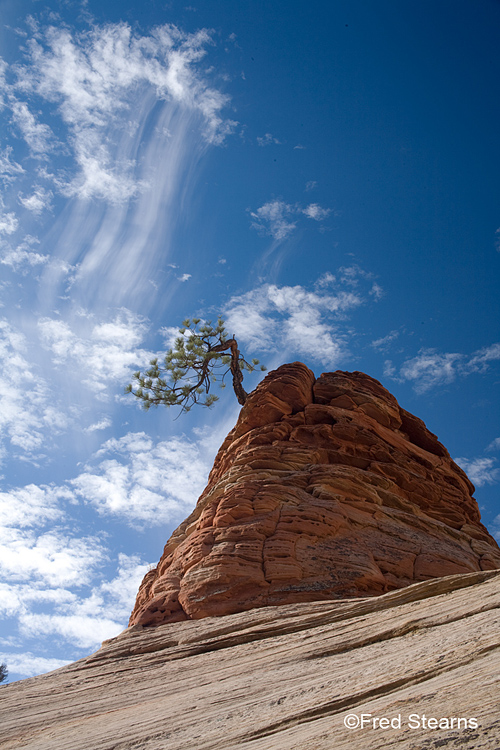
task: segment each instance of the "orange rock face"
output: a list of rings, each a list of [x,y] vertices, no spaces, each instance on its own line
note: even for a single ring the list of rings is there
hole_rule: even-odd
[[[316,378],[303,363],[292,363],[269,373],[249,398],[216,457],[208,484],[191,515],[174,532],[157,567],[144,577],[129,624],[150,625],[229,614],[257,607],[306,601],[376,595],[420,581],[452,574],[500,568],[500,549],[482,524],[471,482],[421,420],[405,411],[379,382],[361,372],[332,372]]]

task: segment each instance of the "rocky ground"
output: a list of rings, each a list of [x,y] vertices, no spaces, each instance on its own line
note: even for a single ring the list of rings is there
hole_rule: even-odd
[[[339,601],[302,603],[263,608],[227,616],[167,624],[152,629],[136,626],[106,644],[95,654],[52,673],[10,684],[0,689],[1,750],[267,750],[380,750],[393,747],[399,750],[462,750],[466,748],[497,750],[500,745],[500,617],[500,570],[457,575],[420,583],[376,597]],[[343,722],[354,723],[364,715],[365,727],[348,729]]]

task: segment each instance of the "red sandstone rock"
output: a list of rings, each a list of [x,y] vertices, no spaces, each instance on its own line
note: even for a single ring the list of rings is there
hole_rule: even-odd
[[[420,581],[452,574],[500,568],[500,549],[482,524],[471,482],[421,420],[405,411],[379,382],[361,372],[327,372],[317,379],[303,363],[292,363],[269,373],[248,399],[233,430],[228,435],[217,456],[206,487],[191,515],[174,532],[157,567],[143,579],[129,623],[144,626],[228,614],[263,606],[315,600],[376,595]]]

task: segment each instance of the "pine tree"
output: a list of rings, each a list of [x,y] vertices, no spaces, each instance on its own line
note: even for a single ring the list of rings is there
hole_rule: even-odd
[[[243,371],[253,372],[260,362],[255,358],[249,363],[241,356],[236,339],[228,336],[223,319],[219,317],[215,327],[210,321],[204,322],[198,318],[188,319],[183,322],[173,348],[167,351],[162,366],[156,357],[150,361],[150,368],[143,374],[137,371],[133,376],[135,383],[127,386],[125,390],[141,400],[145,409],[162,404],[168,407],[181,405],[181,412],[189,411],[195,403],[210,407],[218,400],[218,396],[210,392],[211,385],[216,382],[225,387],[225,377],[231,372],[233,389],[239,403],[243,406],[248,395],[243,387]],[[260,365],[261,370],[267,369]]]

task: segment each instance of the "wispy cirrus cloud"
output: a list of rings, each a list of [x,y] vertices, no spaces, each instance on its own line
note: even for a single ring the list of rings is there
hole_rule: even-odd
[[[177,223],[188,208],[190,192],[196,183],[197,165],[208,148],[221,144],[233,130],[236,123],[224,116],[230,97],[211,83],[205,58],[213,42],[209,30],[186,33],[170,23],[157,27],[148,34],[135,33],[126,23],[96,25],[82,34],[66,25],[43,26],[34,21],[27,30],[24,59],[2,65],[2,85],[5,112],[10,111],[11,127],[15,135],[0,154],[0,178],[18,186],[16,206],[6,205],[0,213],[0,232],[13,235],[22,227],[22,209],[36,219],[51,206],[55,197],[68,199],[66,212],[55,217],[48,243],[42,236],[39,257],[15,252],[15,242],[5,256],[13,271],[34,269],[34,261],[48,254],[61,260],[59,267],[49,263],[41,279],[48,307],[52,307],[69,281],[64,269],[72,269],[72,298],[77,302],[106,299],[107,305],[153,305],[152,281],[168,256]],[[20,148],[20,137],[38,161],[38,169],[25,169],[26,149]]]
[[[395,330],[391,331],[385,336],[372,341],[371,346],[376,349],[383,351],[386,351],[389,347],[399,336],[399,331]]]
[[[135,34],[126,23],[94,26],[90,33],[78,35],[63,27],[50,26],[39,33],[29,43],[29,63],[16,67],[17,79],[11,86],[11,92],[28,94],[56,104],[61,118],[70,131],[74,158],[81,172],[73,181],[58,185],[68,193],[86,198],[96,195],[116,203],[129,198],[142,187],[133,177],[132,166],[126,153],[121,154],[111,148],[112,125],[121,120],[121,115],[129,109],[138,86],[150,86],[156,98],[170,100],[185,109],[198,114],[203,124],[201,132],[208,143],[221,143],[235,124],[221,117],[221,111],[228,103],[228,97],[206,83],[196,66],[205,55],[211,40],[209,32],[204,29],[189,35],[172,25],[159,26],[147,37]],[[26,102],[13,99],[11,106],[14,121],[33,152],[46,154],[57,142],[48,124],[37,122]],[[127,127],[137,127],[139,123],[129,122]]]

